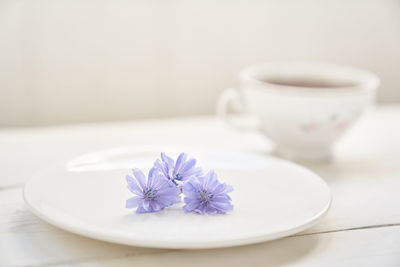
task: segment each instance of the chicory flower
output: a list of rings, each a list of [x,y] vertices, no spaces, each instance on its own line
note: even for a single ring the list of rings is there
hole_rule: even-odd
[[[183,190],[185,204],[182,209],[186,212],[194,212],[202,215],[206,213],[211,214],[223,214],[233,210],[233,206],[231,203],[231,199],[228,194],[233,191],[233,187],[224,183],[220,183],[217,178],[217,175],[212,171],[203,176],[194,176],[185,182],[182,188]]]
[[[168,180],[161,171],[156,168],[152,168],[150,171],[147,179],[141,170],[137,169],[133,169],[134,178],[128,175],[125,177],[128,184],[128,188],[135,196],[126,201],[126,208],[137,208],[135,213],[143,213],[154,212],[162,210],[166,207],[170,206],[181,201],[180,190],[177,186],[171,185]]]
[[[200,167],[196,167],[196,160],[193,158],[187,159],[187,154],[183,153],[180,154],[175,163],[173,159],[162,152],[161,155],[161,160],[157,159],[154,163],[154,167],[160,169],[165,176],[175,185],[181,184],[190,178],[190,177],[202,175],[202,171]]]

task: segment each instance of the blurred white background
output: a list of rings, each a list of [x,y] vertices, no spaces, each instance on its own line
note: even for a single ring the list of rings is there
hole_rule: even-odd
[[[377,73],[383,81],[377,100],[382,103],[400,101],[400,0],[304,0],[290,1],[270,0],[266,1],[226,0],[116,0],[110,1],[70,0],[0,0],[0,127],[27,126],[172,116],[181,116],[214,113],[217,96],[225,88],[237,85],[237,73],[241,68],[250,64],[273,60],[313,60],[345,64],[365,68]]]

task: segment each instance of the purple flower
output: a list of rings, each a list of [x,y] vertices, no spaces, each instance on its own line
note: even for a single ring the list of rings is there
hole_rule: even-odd
[[[173,184],[178,185],[178,183],[182,183],[189,179],[190,177],[194,176],[198,176],[202,175],[202,171],[200,167],[196,167],[196,160],[193,158],[187,160],[187,156],[185,153],[181,153],[178,157],[175,164],[174,160],[162,152],[161,155],[161,160],[157,159],[154,164],[154,167],[160,169],[163,173]]]
[[[185,206],[182,207],[185,212],[194,212],[200,214],[222,214],[233,210],[233,206],[231,203],[231,199],[227,194],[233,191],[233,187],[224,183],[220,183],[217,178],[217,175],[212,171],[203,176],[190,178],[183,186],[183,190]]]
[[[148,180],[145,176],[139,169],[133,169],[134,178],[128,175],[125,177],[128,184],[128,188],[133,194],[138,195],[131,198],[126,201],[126,208],[137,208],[135,213],[141,213],[154,212],[162,210],[166,207],[170,206],[181,201],[180,192],[179,188],[175,186],[171,186],[166,177],[156,168],[152,168],[149,173]]]

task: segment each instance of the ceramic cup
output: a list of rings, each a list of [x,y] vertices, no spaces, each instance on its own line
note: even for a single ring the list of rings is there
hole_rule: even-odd
[[[379,78],[371,72],[346,66],[308,62],[270,63],[248,67],[241,71],[239,75],[241,86],[237,89],[226,89],[220,96],[217,108],[218,115],[230,124],[237,128],[244,128],[231,120],[227,111],[230,106],[236,109],[253,115],[259,123],[257,129],[274,141],[276,145],[276,153],[284,157],[294,159],[317,161],[329,159],[331,155],[332,144],[342,136],[354,123],[358,119],[365,109],[373,104],[379,83]]]

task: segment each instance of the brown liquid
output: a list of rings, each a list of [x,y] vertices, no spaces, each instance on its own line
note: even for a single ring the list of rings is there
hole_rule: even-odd
[[[355,86],[356,84],[348,82],[340,81],[317,80],[315,79],[287,79],[275,78],[271,78],[269,79],[264,79],[263,82],[264,82],[276,85],[287,86],[297,87],[318,88],[339,88]]]

